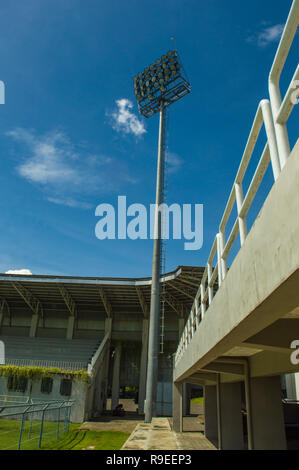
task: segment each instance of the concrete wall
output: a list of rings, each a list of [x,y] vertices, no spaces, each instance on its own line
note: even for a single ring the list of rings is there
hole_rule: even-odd
[[[298,191],[299,169],[299,140],[275,184],[272,188],[262,208],[243,245],[230,268],[224,281],[214,298],[212,303],[189,344],[187,350],[175,369],[175,380],[182,380],[231,349],[239,345],[289,312],[293,311],[299,304],[299,242]],[[292,365],[288,357],[280,371],[272,371],[270,367],[275,366],[276,360],[268,361],[266,351],[263,355],[265,366],[270,366],[258,372],[262,375],[298,371],[299,366]],[[255,368],[259,367],[258,354],[250,372],[255,376]],[[268,353],[275,358],[275,354]]]
[[[84,416],[85,398],[87,390],[87,382],[77,379],[72,380],[72,389],[70,398],[60,394],[60,384],[63,376],[59,375],[55,375],[53,378],[53,382],[52,391],[49,393],[45,393],[41,392],[41,379],[28,380],[26,389],[24,393],[15,391],[9,391],[7,387],[8,379],[7,377],[0,377],[0,395],[8,397],[17,397],[21,400],[22,398],[27,399],[28,396],[33,399],[42,401],[75,399],[75,403],[72,407],[70,416],[71,422],[80,423],[84,421]],[[57,412],[47,412],[46,420],[57,420]],[[62,412],[62,417],[64,417],[64,412]],[[19,420],[19,417],[15,418]]]

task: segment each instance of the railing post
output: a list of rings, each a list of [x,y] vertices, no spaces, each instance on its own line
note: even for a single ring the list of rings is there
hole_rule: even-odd
[[[242,184],[240,183],[235,183],[235,191],[238,216],[239,227],[240,239],[241,246],[243,245],[247,236],[247,228],[246,219],[245,217],[243,218],[239,216],[242,207],[243,201],[243,193]]]
[[[218,289],[221,285],[222,281],[222,271],[221,254],[220,239],[220,235],[218,232],[216,236],[217,248],[217,252],[218,270]]]
[[[269,100],[261,100],[261,108],[265,127],[269,148],[271,163],[275,182],[276,181],[281,171],[281,168],[280,164],[278,151],[274,125],[272,112],[271,107]]]
[[[208,291],[209,303],[210,305],[213,299],[214,294],[213,293],[213,285],[211,288],[210,283],[212,275],[212,267],[211,263],[208,262],[207,266],[208,280]]]
[[[225,278],[227,273],[227,263],[226,259],[223,258],[223,253],[225,245],[225,236],[224,232],[220,230],[219,235],[219,242],[220,256],[221,270],[221,274],[222,280],[223,282]]]
[[[201,305],[201,318],[202,320],[204,316],[206,311],[206,306],[203,299],[204,299],[204,287],[202,283],[200,285],[200,289]]]
[[[196,329],[198,328],[199,324],[199,303],[197,298],[195,298],[195,315]]]

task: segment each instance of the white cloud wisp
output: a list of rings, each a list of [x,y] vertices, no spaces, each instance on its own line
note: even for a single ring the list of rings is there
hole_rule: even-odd
[[[112,114],[113,121],[112,126],[115,130],[119,132],[123,132],[127,134],[132,134],[138,137],[147,132],[144,125],[132,111],[133,105],[131,101],[125,98],[121,99],[117,100],[116,99],[117,111]]]

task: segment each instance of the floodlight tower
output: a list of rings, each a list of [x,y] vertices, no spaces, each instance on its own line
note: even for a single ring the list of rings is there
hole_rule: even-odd
[[[170,51],[148,67],[147,67],[134,78],[134,90],[138,104],[139,112],[147,118],[148,118],[159,112],[160,116],[157,170],[156,185],[156,198],[152,275],[148,353],[145,411],[145,422],[150,423],[153,416],[156,416],[156,411],[158,372],[159,334],[160,302],[161,247],[161,240],[162,214],[158,207],[163,201],[165,144],[165,130],[166,108],[171,104],[178,100],[190,92],[191,88],[190,84],[183,74],[183,68],[179,60],[177,49]]]

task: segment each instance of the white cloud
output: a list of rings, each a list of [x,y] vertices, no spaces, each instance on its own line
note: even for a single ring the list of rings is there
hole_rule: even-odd
[[[30,154],[26,161],[17,168],[20,175],[33,182],[42,184],[55,183],[63,183],[77,180],[78,176],[70,161],[77,159],[77,155],[73,152],[69,142],[63,133],[56,132],[42,137],[35,137],[34,134],[23,129],[16,129],[7,133],[7,135],[12,137],[16,140],[23,142],[29,146]]]
[[[16,167],[17,173],[31,183],[37,185],[46,195],[47,200],[52,203],[85,209],[89,209],[94,206],[84,199],[92,195],[110,191],[118,191],[119,187],[124,183],[133,181],[129,174],[125,163],[114,158],[97,154],[89,154],[86,148],[79,145],[74,146],[65,134],[57,131],[38,136],[34,131],[18,128],[5,134],[21,144],[22,160]]]
[[[247,38],[248,43],[249,42],[258,44],[259,47],[264,47],[272,43],[277,42],[280,40],[282,33],[284,29],[284,24],[279,24],[275,25],[266,27],[262,30]]]
[[[119,132],[130,133],[136,136],[140,136],[146,132],[145,126],[144,126],[143,122],[139,120],[137,116],[131,112],[133,105],[131,101],[127,99],[123,98],[123,99],[116,100],[117,112],[112,113],[113,122],[112,127]]]
[[[62,205],[75,208],[88,209],[90,209],[94,206],[91,204],[83,202],[70,198],[62,198],[48,197],[48,201],[59,205]]]
[[[183,159],[178,155],[177,154],[172,152],[168,152],[168,172],[170,173],[174,173],[179,170],[183,163]]]
[[[6,274],[10,274],[27,275],[32,275],[32,272],[28,269],[18,269],[16,270],[9,270],[4,273]]]

